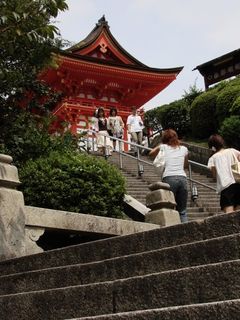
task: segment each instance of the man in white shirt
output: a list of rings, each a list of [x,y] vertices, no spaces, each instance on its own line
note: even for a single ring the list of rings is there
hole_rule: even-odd
[[[144,127],[143,122],[141,118],[137,113],[137,110],[135,106],[133,106],[132,109],[132,114],[128,116],[127,121],[127,125],[128,131],[131,135],[133,143],[140,144],[141,146],[142,142],[143,135],[142,131]],[[137,149],[138,148],[134,148],[136,155]]]

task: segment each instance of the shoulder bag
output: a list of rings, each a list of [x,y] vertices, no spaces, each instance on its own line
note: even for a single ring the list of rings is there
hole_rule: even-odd
[[[232,172],[236,183],[240,183],[240,163],[237,158],[235,154],[234,153],[233,151],[234,160],[234,164],[230,167],[232,167]]]
[[[160,149],[158,153],[153,162],[153,164],[158,175],[162,178],[163,173],[165,169],[165,156],[164,145],[160,145]]]

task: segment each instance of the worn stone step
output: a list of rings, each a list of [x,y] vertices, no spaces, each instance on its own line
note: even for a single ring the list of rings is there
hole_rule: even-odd
[[[92,284],[66,287],[58,289],[45,290],[9,295],[0,296],[0,312],[2,319],[21,320],[27,320],[32,319],[39,320],[46,319],[50,320],[88,316],[148,309],[169,307],[229,300],[238,299],[240,295],[240,287],[238,281],[235,280],[240,278],[240,261],[237,260],[201,266],[193,267],[141,276],[131,278]]]
[[[223,214],[208,218],[200,222],[193,222],[141,232],[135,234],[105,239],[50,251],[48,251],[38,254],[0,262],[0,274],[3,275],[16,273],[39,269],[97,261],[134,253],[138,253],[186,243],[219,237],[240,232],[240,212],[235,212],[230,214]]]
[[[134,254],[124,256],[91,263],[71,265],[63,267],[52,268],[23,273],[19,273],[0,277],[0,295],[4,295],[23,292],[36,291],[84,284],[97,283],[101,282],[127,278],[170,270],[174,270],[193,266],[202,265],[236,259],[240,259],[240,234],[233,234],[235,235],[226,236],[209,240],[205,240],[171,247]]]
[[[92,317],[84,317],[72,319],[67,320],[174,320],[205,320],[209,319],[230,320],[239,320],[240,308],[240,299],[235,300],[222,301],[216,302],[204,303],[192,305],[170,307],[166,308],[135,311],[96,316]]]

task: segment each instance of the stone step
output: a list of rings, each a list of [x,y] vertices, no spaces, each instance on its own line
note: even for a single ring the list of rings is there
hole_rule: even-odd
[[[187,243],[224,236],[240,232],[240,212],[235,212],[230,214],[223,214],[211,217],[200,222],[191,222],[147,231],[125,236],[120,236],[96,241],[50,251],[46,251],[42,253],[10,260],[0,262],[0,274],[4,275],[16,273],[62,266],[98,261],[135,253],[140,253],[146,251],[159,249]]]
[[[236,259],[240,259],[240,234],[234,234],[232,235],[180,245],[123,256],[91,263],[70,265],[63,267],[51,268],[28,272],[9,275],[0,277],[0,296],[17,293],[35,291],[86,284],[110,281],[138,276],[172,270],[177,270],[183,268],[214,263]]]
[[[0,312],[2,319],[20,320],[36,319],[34,320],[50,319],[61,319],[91,316],[105,314],[116,313],[140,310],[156,308],[160,308],[221,301],[228,300],[238,299],[240,295],[240,287],[238,281],[235,280],[240,278],[240,260],[236,260],[206,265],[185,268],[180,270],[168,271],[113,281],[109,281],[101,283],[73,286],[48,290],[34,291],[25,293],[6,295],[0,296]]]
[[[173,320],[171,319],[180,320],[204,320],[208,319],[231,320],[239,320],[240,308],[240,302],[239,298],[234,300],[222,301],[197,304],[193,305],[179,306],[157,309],[143,310],[127,312],[96,316],[92,317],[84,317],[72,319],[67,320]]]

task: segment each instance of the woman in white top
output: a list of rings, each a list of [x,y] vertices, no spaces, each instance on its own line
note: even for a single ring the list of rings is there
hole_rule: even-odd
[[[121,117],[117,115],[117,109],[115,108],[111,108],[110,111],[108,119],[108,129],[109,135],[114,137],[122,139],[123,135],[124,122],[123,121]],[[116,149],[116,140],[113,140],[113,151],[117,150]]]
[[[96,115],[95,129],[96,133],[97,142],[97,146],[101,153],[106,156],[111,155],[112,147],[112,142],[109,137],[109,135],[107,131],[107,118],[105,117],[105,113],[103,108],[98,108]]]
[[[235,182],[232,172],[232,166],[236,160],[240,161],[240,152],[237,150],[232,148],[224,149],[224,139],[219,135],[215,134],[210,137],[208,143],[209,147],[214,151],[214,155],[210,157],[208,162],[208,166],[211,170],[214,178],[216,178],[217,184],[217,191],[220,195],[220,206],[224,213],[228,213],[240,209],[240,184]]]
[[[162,146],[164,151],[165,169],[164,169],[162,181],[169,184],[171,189],[174,194],[176,203],[177,205],[176,209],[179,213],[181,222],[186,222],[188,221],[186,209],[187,205],[187,197],[188,197],[186,172],[183,169],[188,167],[188,150],[185,146],[181,146],[178,137],[177,133],[172,129],[168,129],[163,132],[162,139]],[[156,156],[160,149],[160,145],[152,150],[149,154],[150,155]]]

